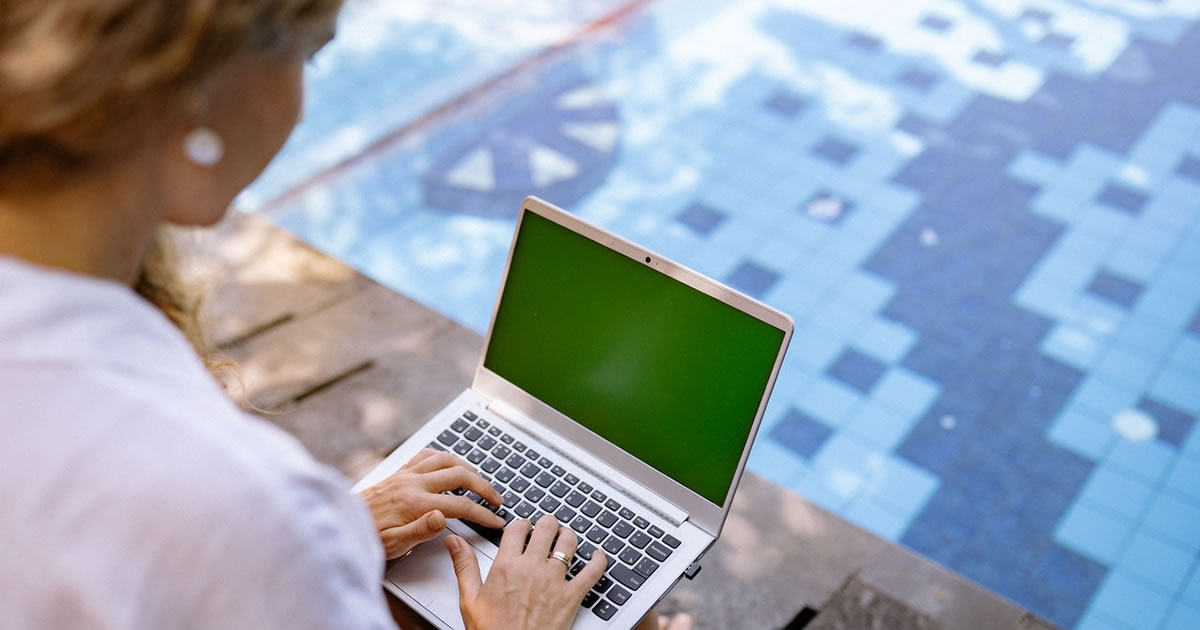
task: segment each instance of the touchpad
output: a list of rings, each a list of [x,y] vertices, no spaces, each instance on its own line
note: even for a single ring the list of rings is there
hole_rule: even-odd
[[[443,623],[455,628],[463,627],[458,605],[459,599],[457,579],[449,553],[445,547],[444,539],[446,532],[414,549],[410,554],[396,561],[385,577],[432,613],[438,616]],[[482,577],[486,578],[493,560],[475,549]]]

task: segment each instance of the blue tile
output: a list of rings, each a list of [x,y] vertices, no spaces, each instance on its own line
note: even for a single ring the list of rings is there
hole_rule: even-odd
[[[700,202],[693,202],[677,216],[676,220],[689,228],[697,234],[703,236],[707,236],[727,220],[727,214]]]
[[[846,519],[886,540],[895,541],[902,536],[910,520],[897,514],[891,509],[872,500],[863,498],[855,502],[845,513]]]
[[[863,393],[869,393],[886,371],[888,367],[875,359],[853,349],[847,349],[834,363],[827,372],[829,376]]]
[[[1160,373],[1151,386],[1149,392],[1153,397],[1185,412],[1200,415],[1200,373],[1191,370],[1195,368],[1184,369],[1175,364],[1170,364]]]
[[[818,143],[813,149],[814,154],[821,157],[838,166],[844,166],[854,158],[861,151],[858,147],[850,143],[835,137],[827,137]]]
[[[1196,314],[1189,325],[1187,329],[1188,331],[1197,335],[1200,335],[1200,310]]]
[[[771,440],[756,439],[751,452],[747,465],[750,470],[779,485],[788,488],[792,487],[807,469],[805,462],[790,451],[777,445]]]
[[[1177,173],[1186,177],[1200,180],[1200,158],[1189,155],[1183,158],[1176,170]]]
[[[1170,598],[1155,588],[1132,576],[1120,571],[1112,571],[1098,592],[1092,604],[1094,608],[1133,628],[1157,628],[1165,617],[1170,604]]]
[[[861,397],[854,391],[842,384],[825,378],[820,378],[800,401],[799,407],[811,416],[833,426],[840,426],[848,420],[851,414],[862,401]]]
[[[951,20],[943,16],[935,14],[930,14],[923,17],[920,21],[920,25],[925,28],[937,32],[945,32],[951,29],[955,23]]]
[[[1178,457],[1166,481],[1166,487],[1184,497],[1192,497],[1200,500],[1200,457],[1194,458],[1190,456]]]
[[[880,403],[869,402],[860,408],[845,426],[845,430],[881,448],[890,451],[905,438],[918,419],[914,417],[907,417]]]
[[[1055,50],[1065,51],[1070,49],[1076,38],[1060,33],[1050,32],[1043,37],[1039,43],[1041,46]]]
[[[904,326],[885,319],[873,319],[856,337],[853,341],[855,347],[885,363],[894,363],[900,360],[912,347],[916,342],[916,336]]]
[[[765,109],[786,119],[790,119],[794,118],[809,107],[809,101],[804,97],[787,90],[778,90],[762,105]]]
[[[867,52],[874,53],[879,52],[883,47],[883,43],[876,37],[860,32],[854,32],[847,39],[847,44],[851,47]]]
[[[1043,612],[1045,604],[1040,609],[1039,614],[1050,616],[1057,622],[1067,627],[1074,625],[1108,572],[1107,567],[1065,548],[1052,543],[1042,557],[1033,572],[1031,581],[1038,586],[1039,592],[1043,593],[1052,600],[1048,604],[1056,610]]]
[[[919,68],[908,68],[900,75],[897,80],[902,85],[924,92],[928,91],[938,83],[939,79],[938,75],[932,72]]]
[[[1106,513],[1082,503],[1076,503],[1068,512],[1055,531],[1054,536],[1057,542],[1074,551],[1084,555],[1099,563],[1111,566],[1116,561],[1123,549],[1131,530],[1130,524],[1110,516]]]
[[[1183,500],[1167,494],[1161,494],[1155,500],[1147,512],[1143,521],[1144,526],[1160,534],[1167,536],[1172,541],[1186,546],[1194,552],[1200,549],[1200,507],[1196,503]]]
[[[777,284],[781,275],[776,271],[766,268],[751,261],[744,261],[724,280],[736,289],[756,298],[761,298]]]
[[[819,222],[837,225],[842,223],[856,205],[842,196],[828,191],[819,191],[811,197],[800,206],[801,211],[809,218]]]
[[[1008,59],[1007,55],[992,51],[984,50],[980,50],[972,57],[972,61],[981,65],[997,68],[1006,62]]]
[[[906,415],[918,416],[924,414],[939,394],[939,386],[934,382],[905,368],[891,368],[877,385],[873,393],[873,398]]]
[[[822,446],[832,433],[831,429],[826,425],[795,409],[790,409],[769,434],[771,438],[781,446],[802,457],[809,458]]]
[[[1168,616],[1167,620],[1161,630],[1194,630],[1200,627],[1200,606],[1194,606],[1185,602],[1179,601]]]
[[[931,473],[898,457],[888,456],[883,465],[881,472],[869,482],[864,495],[872,498],[875,502],[889,507],[900,514],[914,514],[922,508],[938,488],[940,483],[938,478]]]
[[[1096,275],[1087,288],[1088,292],[1125,307],[1130,307],[1135,303],[1142,292],[1143,288],[1140,283],[1118,276],[1102,269]]]
[[[1158,437],[1164,441],[1177,447],[1181,445],[1195,423],[1196,418],[1169,406],[1144,396],[1137,407],[1146,412],[1157,421],[1158,429]]]
[[[1109,425],[1096,419],[1091,415],[1075,409],[1069,409],[1060,416],[1050,428],[1048,438],[1052,443],[1093,461],[1098,461],[1106,455],[1116,439]]]
[[[1200,564],[1199,562],[1193,570],[1191,578],[1187,586],[1183,589],[1182,596],[1186,599],[1200,606]]]
[[[1125,519],[1132,522],[1138,520],[1155,493],[1154,487],[1142,480],[1124,473],[1113,467],[1100,467],[1095,469],[1083,489],[1081,497],[1092,507],[1104,509],[1108,515]]]
[[[1193,551],[1154,534],[1143,531],[1134,535],[1118,563],[1120,567],[1150,583],[1162,588],[1168,592],[1174,593],[1183,585],[1193,561]]]
[[[1139,214],[1149,199],[1146,195],[1117,183],[1109,183],[1097,197],[1097,201],[1132,214]]]
[[[1156,483],[1162,478],[1175,456],[1175,449],[1158,440],[1136,443],[1123,439],[1118,439],[1109,453],[1107,461],[1152,483]]]

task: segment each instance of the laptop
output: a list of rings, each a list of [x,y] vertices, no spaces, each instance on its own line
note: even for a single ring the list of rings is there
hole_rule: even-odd
[[[579,534],[579,549],[569,575],[575,575],[594,549],[609,554],[605,575],[582,602],[573,629],[631,628],[684,576],[693,577],[722,528],[795,325],[787,315],[534,197],[524,199],[482,356],[471,385],[355,485],[357,491],[386,479],[425,447],[452,452],[473,464],[506,500],[503,506],[488,506],[508,521],[552,515]],[[440,629],[463,629],[453,565],[440,539],[422,545],[387,569],[383,586]],[[451,519],[446,528],[472,544],[485,579],[502,532]]]

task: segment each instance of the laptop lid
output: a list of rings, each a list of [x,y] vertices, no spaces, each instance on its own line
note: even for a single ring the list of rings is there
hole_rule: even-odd
[[[502,284],[473,388],[526,414],[685,511],[694,524],[715,537],[721,529],[793,331],[790,317],[730,288],[590,224],[532,196],[526,199],[519,217]]]

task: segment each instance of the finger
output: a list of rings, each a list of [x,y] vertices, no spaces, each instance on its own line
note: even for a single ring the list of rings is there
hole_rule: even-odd
[[[574,559],[578,544],[578,539],[574,531],[567,527],[561,527],[558,532],[558,536],[553,546],[553,551],[563,553],[567,558],[569,566]]]
[[[536,523],[525,551],[535,558],[548,558],[553,537],[558,533],[558,521],[553,515],[545,514]]]
[[[389,559],[398,557],[419,544],[435,538],[445,527],[446,519],[440,511],[435,510],[427,513],[415,521],[406,525],[385,530],[380,535],[384,542]]]
[[[421,483],[425,490],[435,493],[440,493],[459,488],[463,488],[476,492],[494,505],[502,505],[503,499],[495,488],[472,469],[456,466],[421,475]]]
[[[517,519],[508,525],[502,537],[496,559],[498,561],[503,557],[509,557],[516,558],[522,553],[523,547],[533,525],[528,520],[522,519]]]
[[[445,544],[450,554],[457,579],[460,597],[460,607],[464,607],[468,603],[474,601],[482,584],[478,563],[473,549],[461,538],[455,535],[445,537]]]
[[[440,510],[447,518],[463,518],[482,525],[499,529],[505,526],[505,520],[481,505],[475,503],[464,496],[448,495],[429,495],[429,499],[434,509]]]
[[[466,461],[450,453],[440,451],[423,459],[412,467],[410,471],[418,473],[426,473],[456,466],[460,466],[473,471],[474,467]]]
[[[410,470],[414,466],[425,459],[440,452],[439,450],[428,448],[423,448],[414,455],[401,469]]]
[[[601,552],[592,553],[592,557],[587,563],[577,576],[570,582],[577,591],[577,595],[581,600],[587,592],[600,580],[607,566],[607,561],[606,554]]]

